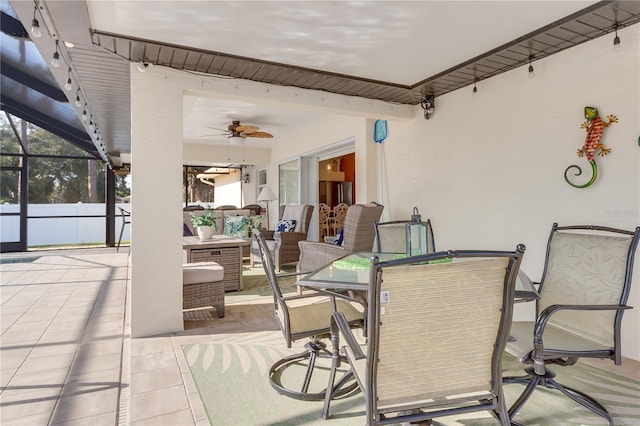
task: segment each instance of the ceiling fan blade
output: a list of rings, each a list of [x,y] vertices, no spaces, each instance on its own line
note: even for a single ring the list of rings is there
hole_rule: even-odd
[[[199,136],[203,138],[208,137],[212,137],[221,136],[219,137],[225,136],[229,136],[229,133],[228,132],[224,133],[211,134]]]
[[[229,130],[228,129],[224,129],[215,127],[208,126],[206,127],[213,130],[222,131],[220,132],[225,132],[225,134],[229,134]]]
[[[273,135],[267,132],[257,131],[252,133],[246,134],[247,137],[262,138],[272,138],[273,136]]]
[[[242,132],[246,134],[254,133],[254,132],[258,131],[259,128],[254,126],[243,125],[239,125],[235,127],[235,131]]]

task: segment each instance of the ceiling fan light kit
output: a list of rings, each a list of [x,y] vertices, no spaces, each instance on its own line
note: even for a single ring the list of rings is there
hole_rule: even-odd
[[[230,144],[233,145],[239,145],[243,144],[245,138],[241,136],[230,136],[228,139]]]

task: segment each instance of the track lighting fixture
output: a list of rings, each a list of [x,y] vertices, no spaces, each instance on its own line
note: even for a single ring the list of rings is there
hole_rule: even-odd
[[[422,99],[420,104],[424,111],[424,118],[428,120],[435,112],[435,97],[432,95],[425,95]]]
[[[143,73],[147,71],[146,70],[152,66],[152,64],[141,60],[139,62],[138,60],[137,66],[138,70]]]
[[[35,7],[34,5],[34,12],[30,32],[32,36],[32,37],[37,38],[41,37],[42,34],[40,29],[39,22],[36,17],[37,8],[37,4]]]
[[[51,64],[53,67],[58,68],[60,64],[59,59],[60,57],[58,49],[59,45],[59,40],[56,39],[55,44],[55,52],[54,52],[52,57]]]
[[[532,61],[534,58],[533,54],[529,56],[529,61],[528,74],[529,78],[534,78],[534,68],[532,65]]]
[[[71,67],[69,67],[68,70],[68,77],[67,81],[64,86],[67,91],[73,90],[72,89],[71,71]]]
[[[80,94],[80,88],[78,88],[77,91],[75,102],[76,107],[80,107],[82,104],[79,94]]]
[[[615,36],[613,40],[613,48],[614,52],[617,51],[619,51],[621,47],[621,42],[620,38],[617,33],[618,26],[616,23],[615,30]]]
[[[474,85],[472,91],[472,96],[477,96],[478,91],[476,83],[478,82],[474,81]]]

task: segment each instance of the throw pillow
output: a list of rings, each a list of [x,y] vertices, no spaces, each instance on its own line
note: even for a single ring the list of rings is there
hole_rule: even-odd
[[[253,229],[260,231],[264,228],[262,228],[262,223],[264,218],[263,215],[250,215],[249,217],[248,215],[249,225],[250,229],[249,230],[250,237],[253,235],[252,230]]]
[[[193,234],[187,225],[183,223],[183,236],[193,236]]]
[[[296,224],[296,220],[290,219],[280,219],[278,223],[276,229],[277,232],[293,232],[295,228]]]
[[[335,245],[341,246],[343,241],[343,228],[340,228],[337,233],[336,236],[336,237],[333,243]]]
[[[249,223],[248,216],[239,215],[237,216],[232,216],[224,215],[224,225],[223,234],[229,236],[246,239],[249,238]]]

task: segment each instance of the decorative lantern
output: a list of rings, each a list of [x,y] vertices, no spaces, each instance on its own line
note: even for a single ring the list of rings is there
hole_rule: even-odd
[[[406,233],[406,252],[407,256],[412,256],[426,254],[428,251],[427,228],[427,224],[421,221],[421,216],[418,211],[418,207],[414,207],[411,217],[411,222],[406,223],[405,227]]]

